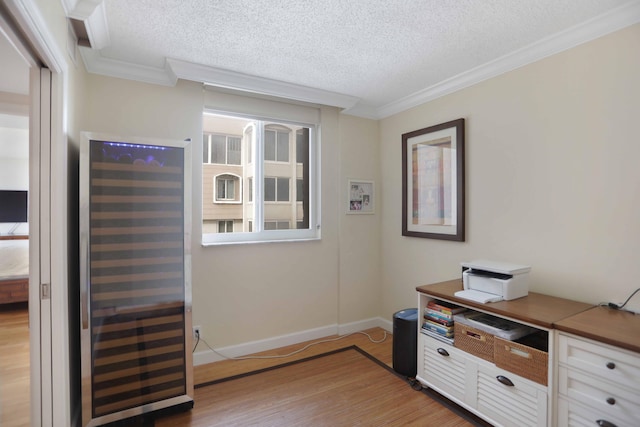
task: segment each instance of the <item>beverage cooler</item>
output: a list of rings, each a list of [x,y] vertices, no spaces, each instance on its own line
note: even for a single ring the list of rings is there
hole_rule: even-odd
[[[96,426],[159,410],[190,409],[193,405],[190,256],[191,224],[191,146],[189,142],[115,138],[83,132],[80,153],[80,232],[81,304],[80,317],[82,364],[82,426]]]

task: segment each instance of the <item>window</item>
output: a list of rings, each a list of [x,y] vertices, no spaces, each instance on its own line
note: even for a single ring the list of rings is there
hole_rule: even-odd
[[[203,136],[203,163],[208,164],[216,164],[241,165],[241,142],[242,138],[238,137],[218,134],[209,134],[205,133]]]
[[[229,174],[222,174],[214,177],[214,192],[215,190],[214,202],[233,202],[242,203],[239,196],[240,190],[240,179],[238,176]]]
[[[213,190],[214,199],[210,209],[203,202],[203,224],[214,221],[218,226],[217,233],[203,226],[203,244],[262,241],[269,240],[293,240],[318,238],[316,187],[317,157],[316,126],[311,124],[292,123],[205,112],[203,118],[203,200],[207,200]],[[213,188],[206,184],[206,176],[214,177]],[[242,184],[247,190],[242,192]],[[229,224],[229,218],[235,219]]]
[[[289,221],[284,220],[282,221],[265,221],[264,226],[265,230],[285,230],[290,228],[289,223]]]
[[[297,179],[296,182],[296,201],[299,202],[303,202],[304,200],[304,180],[302,179]]]
[[[264,135],[264,159],[268,161],[289,162],[289,136],[291,132],[280,129],[266,129]]]
[[[232,220],[221,220],[223,221],[218,221],[218,233],[232,233],[233,231],[233,227],[234,221]]]
[[[264,202],[289,202],[289,185],[290,179],[281,177],[269,177],[264,179]]]

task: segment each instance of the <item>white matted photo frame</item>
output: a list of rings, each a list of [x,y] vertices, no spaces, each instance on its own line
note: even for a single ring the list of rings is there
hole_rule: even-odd
[[[464,130],[465,120],[461,118],[456,120],[402,134],[402,235],[416,237],[457,241],[465,241],[465,134]]]
[[[369,180],[349,179],[348,181],[347,196],[347,214],[374,214],[375,210],[375,194],[374,181]]]

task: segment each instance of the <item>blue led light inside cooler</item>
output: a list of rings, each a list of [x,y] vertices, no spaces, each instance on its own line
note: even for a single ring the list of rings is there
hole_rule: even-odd
[[[148,149],[165,150],[170,149],[170,147],[160,146],[149,145],[135,144],[126,143],[114,142],[103,142],[104,145],[106,145],[118,147],[139,148]]]
[[[93,147],[92,158],[96,161],[101,161],[111,163],[116,163],[146,165],[160,167],[174,163],[179,166],[178,160],[173,154],[179,148],[164,146],[139,144],[110,141],[97,141],[93,140]]]

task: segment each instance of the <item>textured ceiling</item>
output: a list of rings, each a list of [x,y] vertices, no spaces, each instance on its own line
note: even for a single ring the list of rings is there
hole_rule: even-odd
[[[638,2],[625,0],[311,0],[304,1],[244,0],[104,0],[104,12],[108,34],[108,44],[99,50],[100,58],[162,70],[168,58],[218,69],[350,96],[358,100],[358,104],[374,111],[481,66],[527,48],[572,28],[593,21],[617,8]]]

